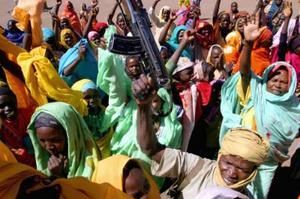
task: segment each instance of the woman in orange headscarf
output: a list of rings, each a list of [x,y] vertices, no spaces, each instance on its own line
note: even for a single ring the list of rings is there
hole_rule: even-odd
[[[64,17],[68,19],[71,25],[74,30],[75,31],[80,35],[82,34],[80,21],[78,16],[74,9],[74,8],[73,4],[69,1],[66,1],[65,7],[64,8],[61,14],[60,18]]]
[[[262,76],[263,73],[266,68],[271,64],[270,51],[270,47],[272,44],[272,32],[266,27],[264,27],[264,29],[258,39],[254,42],[251,55],[251,70],[257,75]],[[233,73],[235,73],[239,71],[240,65],[240,61],[238,61],[236,65],[233,68]]]

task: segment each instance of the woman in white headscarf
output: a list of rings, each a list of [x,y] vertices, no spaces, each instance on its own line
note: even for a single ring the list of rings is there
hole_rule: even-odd
[[[150,8],[148,12],[151,20],[155,26],[155,35],[154,35],[157,45],[159,45],[159,42],[158,42],[160,34],[164,26],[168,21],[170,17],[171,12],[171,8],[168,6],[164,6],[160,9],[158,17],[155,13],[155,9],[157,5],[160,0],[155,0]],[[175,27],[175,23],[173,28],[170,28],[169,32],[171,33],[174,27]]]

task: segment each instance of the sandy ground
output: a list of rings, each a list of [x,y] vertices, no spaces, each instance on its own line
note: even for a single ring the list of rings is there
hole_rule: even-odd
[[[5,26],[7,20],[11,18],[10,14],[8,12],[13,8],[13,4],[14,0],[0,0],[0,25]],[[108,14],[111,10],[116,0],[99,0],[100,11],[98,16],[98,20],[105,21]],[[202,18],[211,18],[212,13],[214,5],[216,0],[202,0],[201,4]],[[236,0],[239,4],[239,10],[253,11],[255,7],[257,0]],[[177,4],[178,0],[161,0],[157,7],[159,8],[164,5],[168,5],[173,8],[177,8]],[[43,27],[50,27],[50,15],[47,13],[43,13]],[[86,3],[89,4],[90,0],[71,0],[75,6],[78,12],[82,3]],[[230,4],[233,0],[223,0],[221,3],[221,10],[228,9],[230,8]],[[149,8],[154,0],[143,0],[144,6],[147,8]],[[293,0],[294,9],[295,9],[294,13],[296,13],[299,8],[299,4],[296,3],[297,0]],[[47,0],[49,6],[53,6],[56,0]]]

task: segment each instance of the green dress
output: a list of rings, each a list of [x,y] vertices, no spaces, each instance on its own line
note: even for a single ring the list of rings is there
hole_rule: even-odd
[[[97,84],[104,92],[109,93],[111,89],[117,89],[118,91],[114,96],[110,96],[110,105],[117,104],[120,112],[118,119],[110,145],[112,154],[123,154],[139,160],[149,169],[151,160],[147,155],[142,152],[136,139],[137,127],[136,120],[137,122],[137,106],[135,101],[132,96],[131,89],[131,82],[125,73],[124,67],[124,63],[119,55],[114,54],[106,50],[101,49],[99,52],[98,75]],[[172,110],[170,114],[165,117],[160,118],[159,124],[160,123],[158,132],[156,134],[159,142],[164,145],[171,148],[180,148],[182,136],[182,127],[177,117],[177,108],[171,101],[170,95],[168,93],[165,89],[159,89],[158,94],[163,101],[163,108],[165,113],[172,106]]]

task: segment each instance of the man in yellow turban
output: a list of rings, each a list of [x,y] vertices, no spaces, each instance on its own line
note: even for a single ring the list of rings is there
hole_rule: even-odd
[[[208,187],[215,186],[226,187],[245,194],[247,193],[246,186],[253,181],[257,173],[257,167],[267,159],[269,151],[269,143],[259,134],[254,131],[243,128],[230,129],[223,140],[217,161],[205,159],[198,156],[174,149],[167,148],[158,142],[153,129],[151,114],[151,101],[156,91],[153,88],[152,81],[143,74],[139,79],[135,80],[132,87],[134,96],[139,96],[136,100],[138,105],[137,122],[138,129],[137,140],[143,152],[149,156],[152,160],[151,170],[153,175],[173,178],[177,178],[176,182],[177,184],[175,191],[179,194],[180,198],[196,198],[197,194]]]

